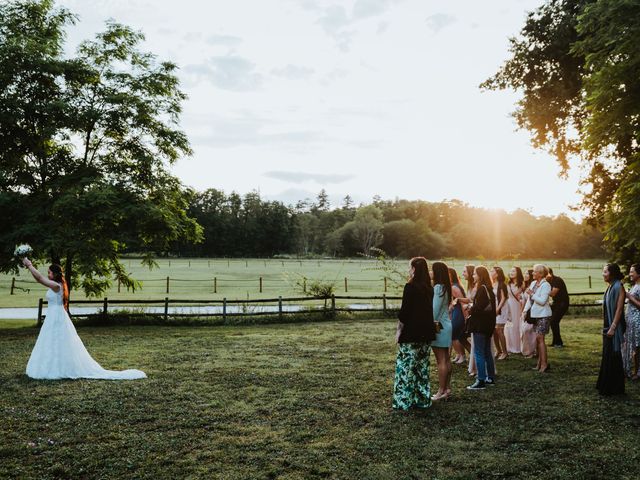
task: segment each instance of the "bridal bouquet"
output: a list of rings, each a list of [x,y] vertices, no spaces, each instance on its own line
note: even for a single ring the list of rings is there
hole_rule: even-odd
[[[18,259],[22,259],[30,255],[33,251],[32,247],[30,245],[26,244],[22,244],[18,246],[17,246],[14,251],[14,256]]]

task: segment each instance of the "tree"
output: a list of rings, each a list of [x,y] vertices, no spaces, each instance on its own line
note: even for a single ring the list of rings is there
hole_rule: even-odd
[[[372,247],[377,247],[383,240],[382,230],[383,226],[383,218],[382,211],[374,205],[368,205],[358,209],[353,221],[349,222],[343,227],[351,236],[365,255],[369,255]]]
[[[64,265],[70,286],[80,284],[88,295],[98,295],[110,286],[112,279],[117,279],[128,288],[136,288],[136,282],[128,274],[119,260],[120,254],[132,244],[147,254],[145,261],[151,267],[153,254],[167,251],[178,239],[201,240],[201,228],[186,212],[192,194],[167,172],[167,165],[191,153],[187,137],[177,126],[184,94],[179,90],[175,64],[157,61],[154,55],[138,50],[144,36],[112,21],[93,41],[82,42],[74,58],[63,57],[64,29],[76,19],[67,9],[55,8],[51,0],[26,0],[0,5],[0,174],[0,206],[3,210],[3,224],[0,230],[0,271],[9,271],[17,268],[11,258],[14,244],[28,241],[42,257]]]
[[[570,158],[577,158],[589,172],[582,182],[586,188],[581,207],[588,211],[590,223],[604,229],[607,245],[616,260],[628,262],[640,255],[640,206],[637,200],[640,190],[640,79],[638,69],[640,58],[640,2],[625,0],[551,0],[529,14],[519,37],[510,39],[511,56],[496,74],[480,86],[490,89],[514,89],[523,93],[514,114],[519,127],[530,130],[534,147],[547,149],[558,159],[563,176],[568,171]]]
[[[317,197],[317,204],[316,209],[320,211],[329,211],[330,207],[330,202],[326,191],[323,187],[319,193]]]

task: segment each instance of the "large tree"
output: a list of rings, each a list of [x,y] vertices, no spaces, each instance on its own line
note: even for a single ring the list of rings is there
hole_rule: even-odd
[[[561,174],[567,174],[571,158],[579,159],[588,172],[583,181],[585,187],[582,206],[589,214],[589,220],[604,230],[607,246],[616,260],[628,262],[640,255],[640,140],[640,0],[549,0],[528,16],[519,36],[510,40],[510,57],[495,75],[483,83],[482,87],[492,89],[511,88],[523,93],[514,114],[518,125],[531,132],[534,146],[548,150],[556,157],[561,167]]]
[[[82,285],[86,293],[96,295],[104,291],[115,278],[131,289],[137,285],[124,269],[118,257],[128,245],[148,253],[147,263],[152,264],[152,254],[166,251],[178,239],[200,240],[201,228],[186,212],[190,195],[175,177],[169,174],[167,166],[191,152],[187,138],[177,125],[184,95],[179,88],[175,64],[157,61],[154,55],[139,50],[143,35],[113,21],[93,40],[83,42],[71,59],[64,56],[65,29],[77,20],[67,9],[56,8],[51,0],[29,1],[12,2],[0,5],[0,209],[3,213],[0,231],[0,271],[16,269],[11,257],[14,245],[23,241],[29,242],[41,258],[63,263],[71,284]]]

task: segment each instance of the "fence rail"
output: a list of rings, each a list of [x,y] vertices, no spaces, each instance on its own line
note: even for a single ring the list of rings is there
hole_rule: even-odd
[[[112,299],[104,298],[100,300],[71,300],[69,305],[99,305],[103,307],[98,313],[78,314],[71,314],[78,317],[93,317],[108,316],[109,306],[120,306],[157,305],[163,307],[162,312],[129,312],[128,315],[137,316],[153,313],[162,315],[166,321],[170,317],[222,317],[233,316],[282,315],[305,312],[301,309],[285,309],[283,304],[294,302],[301,304],[309,302],[315,302],[315,311],[346,312],[380,312],[384,314],[399,309],[388,304],[389,301],[401,301],[402,296],[391,296],[383,295],[352,296],[346,295],[333,295],[326,297],[282,297],[263,299],[253,299],[241,300],[224,298],[220,300],[205,299],[201,300],[187,299],[171,299],[167,297],[163,299],[139,300]],[[187,313],[169,312],[170,305],[185,307],[195,304],[199,307],[221,307],[220,312],[191,312]],[[38,302],[37,322],[40,326],[44,320],[43,309],[49,303],[41,297]],[[366,301],[377,301],[379,306],[369,303],[365,304],[357,303],[365,306],[356,308],[352,305],[337,305],[336,300],[361,302]],[[277,305],[277,310],[250,311],[251,306],[271,304]],[[601,307],[601,303],[570,303],[569,307]],[[602,292],[569,293],[569,297],[588,296],[602,296]],[[228,306],[240,305],[246,310],[233,312],[229,311]]]

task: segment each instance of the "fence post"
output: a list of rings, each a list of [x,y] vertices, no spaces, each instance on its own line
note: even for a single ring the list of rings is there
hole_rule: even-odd
[[[387,310],[387,301],[386,294],[387,293],[383,294],[383,312],[386,316]]]
[[[387,278],[385,275],[384,280],[384,291],[386,294],[387,290]]]
[[[349,292],[348,291],[348,280],[346,276],[344,279],[344,285],[345,293]]]
[[[38,309],[37,326],[41,326],[42,324],[42,314],[43,304],[43,300],[44,299],[40,298],[38,304]]]
[[[589,285],[589,289],[593,288],[592,287],[592,278],[590,274],[588,278]]]
[[[307,278],[305,277],[303,277],[303,293],[306,293],[307,291]]]
[[[278,300],[278,304],[279,318],[282,318],[283,313],[282,304],[282,296],[279,296]]]
[[[15,283],[15,277],[12,277],[12,279],[10,295],[14,295]]]
[[[331,305],[332,313],[335,314],[335,310],[336,306],[335,301],[335,296],[333,293],[331,296]]]
[[[164,308],[164,321],[166,322],[168,318],[168,313],[169,301],[168,297],[165,297]]]
[[[104,297],[103,306],[103,313],[106,318],[108,311],[108,298],[106,297]]]
[[[259,277],[259,292],[262,293],[263,291],[263,278],[261,277]]]
[[[168,275],[166,278],[166,293],[169,294],[170,288],[170,278]]]
[[[226,321],[226,315],[227,305],[227,301],[226,296],[223,300],[223,321]]]
[[[119,294],[121,291],[121,282],[119,278],[118,280],[118,285],[117,290]]]
[[[214,277],[214,294],[217,293],[217,277]]]

